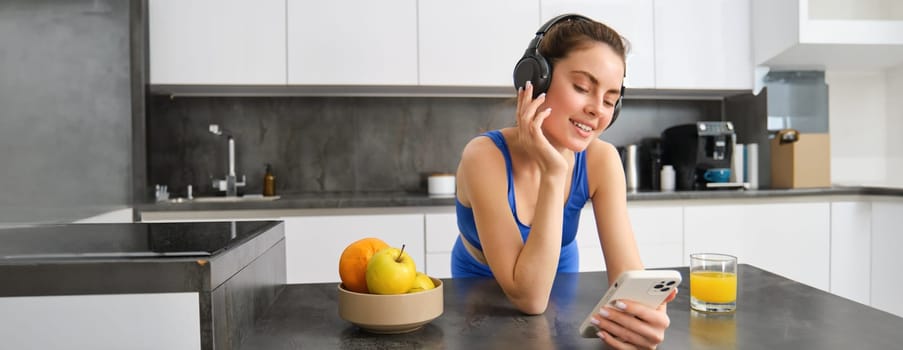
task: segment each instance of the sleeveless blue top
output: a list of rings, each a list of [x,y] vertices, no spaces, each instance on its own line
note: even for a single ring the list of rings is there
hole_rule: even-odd
[[[589,191],[586,173],[585,151],[575,153],[575,162],[569,195],[563,210],[562,244],[557,272],[578,272],[579,256],[576,239],[576,235],[581,211],[589,197]],[[457,225],[461,234],[457,239],[454,245],[451,256],[452,278],[482,276],[493,276],[488,266],[476,260],[466,249],[461,241],[462,236],[475,248],[483,250],[478,235],[472,208],[465,207],[461,202],[456,200]],[[525,225],[519,220],[516,209],[516,205],[512,174],[512,163],[509,149],[501,132],[497,130],[492,130],[481,135],[490,138],[500,150],[505,159],[508,185],[507,190],[509,207],[515,219],[523,240],[526,241],[530,230],[530,226]]]

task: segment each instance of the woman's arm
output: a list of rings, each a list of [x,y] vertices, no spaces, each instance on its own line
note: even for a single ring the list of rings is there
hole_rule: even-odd
[[[507,176],[504,159],[490,141],[480,138],[466,147],[459,168],[464,193],[472,209],[484,256],[493,274],[507,296],[518,309],[527,314],[541,314],[547,308],[552,286],[559,262],[562,226],[568,163],[562,154],[551,146],[541,130],[542,123],[551,113],[551,109],[538,109],[545,99],[544,94],[532,100],[532,87],[528,82],[527,87],[519,92],[517,111],[518,125],[514,130],[512,143],[521,151],[531,157],[529,165],[539,168],[539,187],[529,236],[525,243],[508,204],[507,187]]]
[[[613,283],[622,272],[629,270],[643,269],[637,246],[627,210],[625,176],[617,150],[611,145],[600,140],[594,140],[587,149],[587,174],[590,187],[590,192],[599,239],[602,247],[609,281]]]
[[[474,139],[465,149],[458,171],[461,188],[472,209],[484,256],[495,278],[511,302],[521,311],[528,314],[539,314],[545,311],[558,265],[561,243],[562,211],[564,192],[563,184],[556,184],[553,178],[542,181],[530,234],[525,243],[522,239],[519,228],[509,206],[507,194],[507,178],[504,160],[491,141],[484,138]]]
[[[625,178],[619,155],[614,147],[607,143],[597,140],[591,144],[587,153],[588,162],[587,173],[590,183],[590,189],[599,238],[602,245],[608,278],[611,284],[624,271],[643,268],[627,211]],[[665,330],[670,326],[670,320],[667,314],[667,303],[676,297],[676,288],[659,308],[652,308],[627,300],[618,301],[617,308],[604,307],[594,318],[601,338],[609,345],[615,348],[644,348],[653,349],[663,341]]]

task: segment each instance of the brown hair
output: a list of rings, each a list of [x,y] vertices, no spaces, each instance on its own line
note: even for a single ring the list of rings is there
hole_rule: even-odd
[[[572,18],[553,25],[544,36],[539,48],[539,53],[548,60],[553,67],[559,60],[565,58],[571,51],[587,48],[595,42],[606,44],[614,50],[621,58],[626,70],[626,54],[629,49],[629,42],[612,28],[600,22],[579,18]]]

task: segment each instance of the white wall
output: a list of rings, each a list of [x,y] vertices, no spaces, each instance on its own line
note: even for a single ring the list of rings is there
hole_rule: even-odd
[[[893,69],[887,70],[887,109],[887,129],[886,145],[888,162],[886,175],[888,184],[899,187],[903,187],[903,137],[900,136],[903,134],[903,64]]]
[[[833,184],[853,185],[872,184],[881,185],[887,181],[887,147],[888,131],[886,77],[882,71],[866,72],[826,71],[826,80],[829,92],[829,125],[831,141],[831,176]]]
[[[903,131],[903,83],[903,65],[883,71],[826,71],[826,81],[829,87],[829,117],[831,140],[831,167],[832,183],[842,185],[869,185],[903,187],[903,140],[900,136]]]

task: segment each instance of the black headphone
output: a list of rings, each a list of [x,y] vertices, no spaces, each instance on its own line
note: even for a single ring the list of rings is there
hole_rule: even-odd
[[[523,56],[516,64],[513,75],[515,88],[523,88],[528,80],[533,86],[533,98],[537,98],[539,94],[549,91],[552,75],[552,66],[545,57],[540,54],[538,49],[544,36],[551,27],[559,22],[575,19],[582,20],[593,21],[587,17],[575,14],[564,14],[553,18],[540,27],[537,31],[535,36],[530,42]],[[622,82],[619,96],[614,108],[611,121],[606,129],[614,123],[620,112],[625,89]]]

